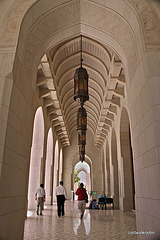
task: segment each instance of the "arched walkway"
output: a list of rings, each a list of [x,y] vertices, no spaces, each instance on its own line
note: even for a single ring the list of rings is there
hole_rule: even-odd
[[[0,195],[1,209],[0,239],[16,239],[23,238],[24,223],[26,215],[29,175],[32,132],[34,114],[40,105],[44,108],[44,133],[43,152],[46,152],[46,133],[52,125],[55,137],[58,142],[58,157],[55,155],[54,182],[54,189],[59,179],[59,149],[63,148],[64,158],[62,175],[69,193],[73,186],[73,158],[77,153],[77,141],[72,136],[76,127],[76,116],[77,106],[73,99],[73,74],[79,63],[79,38],[80,34],[84,35],[83,51],[84,55],[84,65],[88,70],[90,77],[89,89],[90,95],[90,101],[85,105],[88,112],[88,128],[87,132],[86,161],[90,162],[91,168],[91,189],[100,192],[104,184],[104,179],[102,175],[102,169],[104,158],[103,145],[109,139],[110,159],[111,194],[115,197],[115,202],[118,208],[119,188],[119,163],[121,156],[126,169],[125,152],[121,145],[122,157],[119,152],[118,125],[120,118],[120,110],[124,101],[127,106],[131,122],[130,127],[131,132],[135,171],[135,185],[137,226],[137,230],[154,229],[159,235],[159,226],[160,220],[158,212],[160,197],[159,183],[160,175],[159,126],[160,118],[159,111],[160,107],[159,86],[160,67],[159,56],[160,37],[159,12],[154,7],[153,1],[129,0],[100,1],[76,0],[70,1],[30,0],[26,1],[18,0],[9,0],[5,3],[1,0],[0,37],[0,124],[0,154],[1,158],[0,167]],[[42,167],[41,171],[37,170],[36,180],[42,181],[45,164],[37,163],[36,168]],[[43,158],[40,149],[38,158]],[[130,193],[126,185],[126,194]]]

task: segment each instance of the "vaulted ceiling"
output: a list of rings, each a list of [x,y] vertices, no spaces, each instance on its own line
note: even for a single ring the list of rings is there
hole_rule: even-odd
[[[38,68],[37,79],[37,85],[39,88],[39,97],[43,99],[44,106],[47,108],[47,112],[51,120],[61,142],[62,146],[66,146],[70,145],[70,138],[72,131],[76,131],[77,115],[77,111],[80,105],[73,99],[74,91],[74,74],[76,69],[80,67],[81,38],[80,36],[62,43],[54,47],[42,58]],[[124,92],[125,81],[123,65],[118,56],[110,49],[106,46],[98,42],[87,37],[83,36],[82,41],[82,47],[83,67],[86,68],[89,75],[89,100],[84,104],[87,114],[87,128],[91,130],[94,136],[96,146],[101,146],[106,138],[117,113],[117,109],[120,105],[121,98],[125,97]]]

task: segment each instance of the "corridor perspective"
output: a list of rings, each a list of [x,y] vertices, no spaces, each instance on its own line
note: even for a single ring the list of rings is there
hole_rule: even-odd
[[[47,239],[80,239],[80,233],[86,239],[117,239],[160,240],[160,0],[0,0],[0,240]],[[99,195],[104,193],[109,200],[114,202],[114,209],[92,211],[87,208],[82,223],[78,215],[76,190],[81,182],[84,186],[91,202],[94,198],[98,203]],[[57,219],[56,210],[56,188],[62,180],[67,192],[66,213],[64,218]],[[36,205],[35,194],[40,185],[44,186],[46,196],[44,216],[35,215]]]

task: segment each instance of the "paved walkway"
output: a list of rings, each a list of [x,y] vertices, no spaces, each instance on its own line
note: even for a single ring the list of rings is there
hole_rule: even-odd
[[[30,212],[31,216],[26,219],[25,226],[24,240],[29,240],[33,239],[42,240],[70,240],[74,239],[89,240],[101,240],[105,239],[112,240],[136,240],[138,239],[137,235],[132,234],[128,234],[129,231],[136,231],[136,225],[135,216],[133,212],[123,212],[119,210],[114,210],[110,209],[106,210],[92,210],[86,209],[85,214],[83,220],[80,220],[77,208],[77,200],[74,204],[68,200],[65,204],[65,216],[61,218],[57,218],[57,205],[49,206],[45,206],[47,207],[43,212],[43,216],[37,216],[35,210],[34,212]]]

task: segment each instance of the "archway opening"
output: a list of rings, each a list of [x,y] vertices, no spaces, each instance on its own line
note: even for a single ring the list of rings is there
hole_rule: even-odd
[[[88,196],[89,197],[91,189],[90,172],[90,165],[89,167],[88,163],[84,162],[83,163],[79,162],[75,165],[74,170],[74,191],[75,193],[78,187],[79,187],[79,183],[83,182],[84,186],[86,189]],[[77,200],[77,196],[75,195],[74,199]]]
[[[44,122],[42,109],[43,108],[39,107],[36,112],[34,120],[33,132],[32,139],[32,143],[30,159],[29,181],[28,192],[28,209],[35,209],[35,202],[34,197],[35,193],[41,182],[41,162],[43,157],[43,153],[44,135]]]

